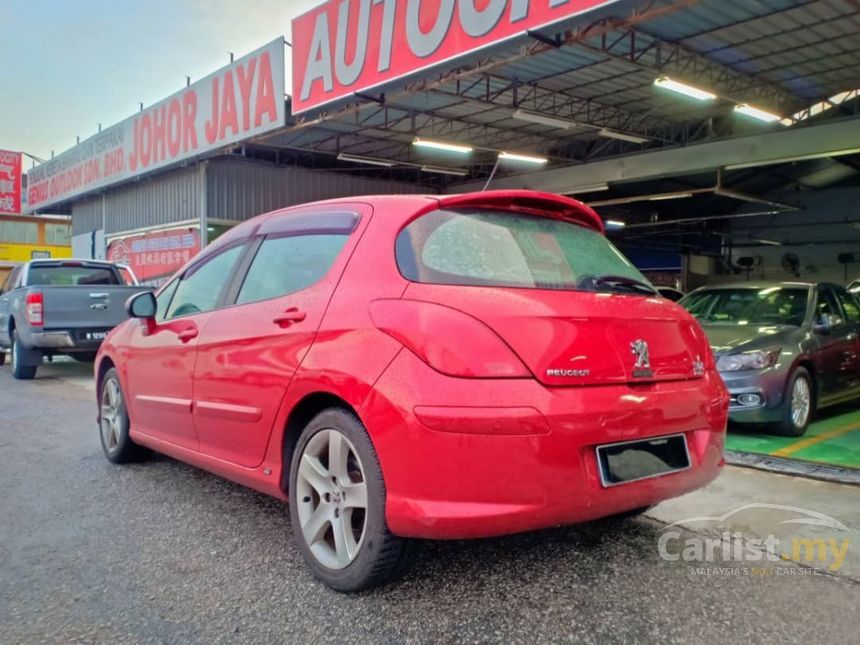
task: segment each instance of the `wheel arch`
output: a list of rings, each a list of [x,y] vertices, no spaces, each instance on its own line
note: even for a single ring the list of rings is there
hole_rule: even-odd
[[[290,468],[293,452],[303,429],[314,417],[325,409],[338,408],[348,411],[361,421],[358,411],[345,399],[331,392],[325,391],[317,391],[307,394],[297,402],[288,415],[281,442],[281,457],[282,461],[280,487],[283,492],[287,492],[289,484]]]
[[[96,396],[98,397],[101,389],[101,385],[105,375],[108,370],[115,367],[115,363],[111,357],[106,355],[102,358],[98,364],[96,374]]]
[[[814,405],[816,409],[820,400],[820,382],[813,362],[809,356],[803,356],[794,364],[789,376],[799,367],[803,367],[809,375],[812,381],[812,388],[814,395]],[[789,377],[786,383],[786,388],[788,388]]]

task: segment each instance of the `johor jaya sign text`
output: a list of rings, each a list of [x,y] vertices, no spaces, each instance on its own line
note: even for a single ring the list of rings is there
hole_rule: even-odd
[[[285,64],[283,39],[278,39],[153,106],[107,129],[51,160],[36,167],[28,175],[29,210],[40,210],[79,194],[109,185],[283,126],[285,122],[284,92]]]
[[[612,4],[616,0],[331,0],[295,19],[292,24],[293,64],[293,85],[292,112],[296,114],[415,73],[523,34],[527,31],[543,28],[596,8]]]

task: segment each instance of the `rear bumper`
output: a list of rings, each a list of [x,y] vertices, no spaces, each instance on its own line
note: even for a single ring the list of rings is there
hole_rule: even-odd
[[[437,373],[404,349],[382,377],[361,411],[379,454],[387,490],[386,517],[391,531],[402,536],[433,538],[457,538],[499,535],[585,521],[653,504],[704,486],[718,475],[722,465],[728,395],[716,372],[697,380],[630,386],[547,388],[533,380],[496,380],[454,379]],[[601,486],[595,450],[598,445],[683,432],[689,445],[691,467],[687,470],[608,488]]]
[[[50,349],[71,352],[97,351],[102,342],[102,338],[94,340],[85,338],[85,331],[78,332],[46,330],[38,332],[31,331],[29,335],[29,345],[38,349]],[[104,330],[96,330],[100,332]]]

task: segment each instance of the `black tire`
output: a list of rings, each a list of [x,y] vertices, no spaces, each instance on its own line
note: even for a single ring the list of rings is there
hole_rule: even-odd
[[[302,431],[291,460],[289,486],[290,514],[294,537],[312,573],[329,587],[342,592],[356,592],[389,582],[403,575],[408,567],[414,547],[413,541],[394,536],[388,529],[385,519],[386,489],[376,452],[362,422],[351,412],[337,408],[330,408],[317,414]],[[321,445],[332,436],[331,431],[338,433],[348,440],[345,461],[351,485],[364,482],[366,490],[366,507],[363,511],[363,524],[356,528],[356,513],[362,512],[359,508],[347,509],[346,500],[350,494],[348,487],[338,488],[335,482],[331,499],[323,500],[322,494],[305,479],[298,483],[299,467],[311,441]],[[332,518],[340,517],[341,524],[350,530],[357,549],[348,564],[339,568],[328,567],[312,549],[303,533],[301,516],[309,517],[318,511],[330,513]],[[319,538],[314,543],[317,551],[330,549],[333,558],[337,556],[334,534],[336,519],[320,523]],[[327,457],[329,448],[324,448],[326,458],[321,453],[319,464],[325,468],[321,481],[328,482],[330,472]],[[362,527],[363,533],[355,540],[356,532]],[[300,487],[303,491],[302,499],[298,499]],[[342,516],[338,515],[339,508],[344,508]],[[318,434],[326,432],[315,440]]]
[[[772,429],[775,434],[788,437],[798,437],[804,435],[815,413],[815,394],[813,381],[808,371],[802,367],[797,367],[792,373],[787,381],[782,410],[782,417],[779,422],[773,424]],[[798,424],[794,419],[792,413],[792,396],[798,379],[805,381],[809,399],[808,410],[805,419]]]
[[[120,380],[116,368],[111,368],[105,373],[99,388],[99,436],[104,455],[111,463],[122,464],[140,460],[146,456],[148,452],[145,448],[135,443],[129,436],[130,423]],[[108,389],[115,386],[119,396],[114,414],[115,426],[107,416],[106,409]]]
[[[26,349],[18,338],[17,331],[13,329],[11,339],[12,343],[11,348],[11,368],[13,377],[18,380],[32,380],[36,374],[38,366],[29,366],[21,365],[20,356]]]
[[[0,367],[1,367],[5,364],[6,360],[6,350],[1,347],[0,348]]]

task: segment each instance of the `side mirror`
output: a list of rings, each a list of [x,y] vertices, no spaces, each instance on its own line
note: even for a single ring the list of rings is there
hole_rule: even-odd
[[[819,319],[819,320],[814,326],[815,333],[826,335],[830,334],[834,327],[838,326],[841,322],[838,316],[831,314],[822,314]]]
[[[132,295],[125,303],[126,311],[130,317],[144,319],[153,319],[157,311],[157,302],[154,295],[150,290]]]

